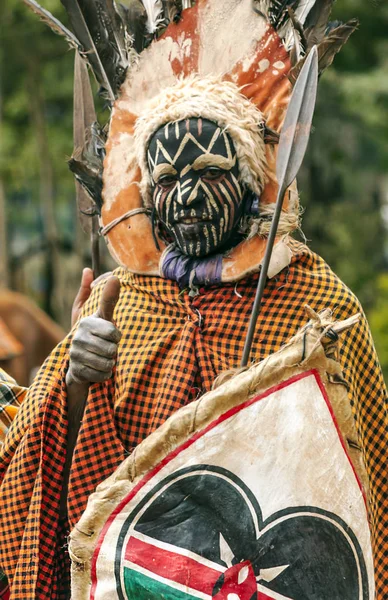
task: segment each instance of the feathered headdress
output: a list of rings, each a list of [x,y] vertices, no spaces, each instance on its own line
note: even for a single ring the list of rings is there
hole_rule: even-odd
[[[79,182],[87,189],[101,215],[103,230],[112,253],[119,263],[138,273],[160,275],[160,260],[165,247],[162,240],[155,240],[149,215],[150,201],[149,190],[150,180],[145,159],[146,144],[157,128],[167,122],[193,116],[208,118],[227,128],[235,144],[239,160],[241,178],[248,188],[260,196],[260,214],[254,224],[259,235],[266,236],[277,189],[275,170],[277,137],[282,125],[293,85],[311,47],[317,44],[320,73],[326,68],[357,26],[357,21],[353,20],[345,24],[328,22],[334,0],[176,0],[126,0],[124,4],[110,0],[61,0],[69,16],[73,34],[32,0],[23,0],[58,33],[62,34],[90,66],[112,108],[109,131],[94,124],[85,147],[72,158],[70,166]],[[255,245],[251,238],[230,253],[223,269],[223,280],[234,280],[253,270],[243,261]],[[290,194],[280,224],[280,233],[286,233],[298,227],[298,194]]]

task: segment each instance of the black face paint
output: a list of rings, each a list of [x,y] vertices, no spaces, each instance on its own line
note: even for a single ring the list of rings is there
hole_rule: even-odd
[[[213,122],[203,119],[192,118],[175,123],[170,123],[160,128],[151,139],[148,151],[148,162],[153,182],[153,199],[156,212],[165,232],[166,240],[175,242],[182,252],[189,256],[200,257],[227,248],[233,238],[242,210],[243,189],[239,181],[239,173],[237,157],[233,142],[229,135]]]

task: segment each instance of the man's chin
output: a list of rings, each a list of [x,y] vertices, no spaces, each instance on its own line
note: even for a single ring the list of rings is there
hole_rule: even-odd
[[[202,221],[194,223],[180,223],[175,232],[174,235],[176,243],[182,252],[189,257],[198,258],[202,258],[215,252],[217,248],[214,242],[213,232],[211,230],[211,226],[209,222]],[[207,245],[206,240],[210,240]]]
[[[182,253],[193,258],[203,258],[229,251],[233,247],[240,243],[242,239],[242,235],[234,231],[230,232],[226,235],[224,234],[217,244],[217,232],[212,221],[202,221],[194,223],[179,223],[179,227],[175,227],[171,230],[175,243]]]
[[[190,239],[190,241],[194,241],[195,238],[197,241],[199,236],[205,236],[207,232],[211,225],[211,221],[196,221],[198,222],[184,223],[180,222],[179,224],[175,226],[177,232],[186,237]]]

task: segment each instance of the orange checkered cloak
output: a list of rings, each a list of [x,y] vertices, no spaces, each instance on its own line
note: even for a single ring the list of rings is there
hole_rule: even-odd
[[[210,389],[216,375],[239,364],[257,280],[257,274],[238,283],[208,288],[192,299],[173,282],[155,277],[134,275],[123,269],[116,271],[122,286],[116,314],[117,327],[123,332],[116,370],[111,380],[91,387],[74,457],[69,489],[69,527],[73,527],[83,512],[89,495],[141,441],[180,407]],[[65,459],[67,423],[65,378],[71,335],[55,349],[42,368],[11,429],[1,454],[0,562],[12,584],[12,600],[58,600],[66,597],[68,570],[64,532],[66,525],[58,521],[62,469]],[[387,531],[388,489],[386,470],[387,440],[387,396],[367,322],[364,318],[343,337],[339,358],[349,385],[349,392],[370,481],[370,512],[373,527],[378,600],[385,598],[388,581],[388,535]],[[279,349],[307,320],[304,309],[306,302],[316,311],[330,306],[336,318],[342,320],[361,310],[358,300],[333,273],[324,261],[301,244],[291,241],[292,262],[268,283],[251,355],[258,360]],[[83,313],[90,314],[97,309],[102,286],[95,290]]]

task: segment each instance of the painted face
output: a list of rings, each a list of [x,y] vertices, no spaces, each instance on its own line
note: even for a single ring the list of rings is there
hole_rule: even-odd
[[[169,123],[158,130],[151,139],[148,151],[148,162],[153,182],[153,199],[159,220],[166,238],[175,242],[182,252],[189,256],[200,257],[229,247],[235,235],[236,227],[241,215],[243,192],[239,179],[239,172],[236,151],[229,135],[213,122],[203,119],[192,118],[175,123]]]

